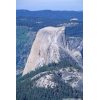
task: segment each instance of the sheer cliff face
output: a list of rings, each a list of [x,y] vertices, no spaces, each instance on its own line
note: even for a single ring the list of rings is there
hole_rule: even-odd
[[[72,46],[70,42],[66,42],[65,37],[65,27],[46,27],[44,28],[39,30],[36,36],[36,38],[32,46],[27,62],[23,72],[23,76],[24,75],[35,69],[44,65],[48,65],[50,63],[54,63],[52,62],[58,63],[62,58],[66,58],[67,59],[69,57],[73,59],[73,60],[77,62],[81,60],[82,58],[80,51],[81,51],[79,46],[78,44],[77,49],[73,47],[72,48],[68,47],[71,45]]]
[[[38,67],[43,66],[45,63],[46,65],[53,62],[58,63],[60,59],[60,55],[59,50],[60,46],[64,46],[63,47],[65,46],[65,41],[64,32],[65,28],[63,27],[45,27],[47,28],[40,29],[37,34],[36,38],[33,44],[31,49],[30,54],[27,61],[23,74],[23,75],[26,74],[31,71]]]

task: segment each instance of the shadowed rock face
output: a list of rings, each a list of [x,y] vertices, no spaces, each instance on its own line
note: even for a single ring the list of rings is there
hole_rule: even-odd
[[[78,48],[79,44],[77,47],[77,49],[73,47],[72,48],[68,47],[71,45],[72,47],[72,41],[71,43],[66,42],[65,36],[64,32],[65,34],[65,27],[46,27],[44,28],[39,30],[37,34],[34,42],[31,49],[26,65],[24,69],[23,74],[24,75],[35,69],[44,65],[48,65],[49,63],[53,63],[53,62],[57,63],[62,60],[61,59],[65,58],[69,58],[70,56],[70,58],[78,63],[82,58],[79,47]]]

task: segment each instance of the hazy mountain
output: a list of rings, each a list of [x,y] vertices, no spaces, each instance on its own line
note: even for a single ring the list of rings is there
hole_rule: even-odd
[[[79,19],[79,21],[82,21],[83,19],[83,12],[81,11],[58,11],[46,10],[34,11],[22,10],[18,10],[16,11],[16,15],[17,19],[19,17],[28,17],[39,18],[43,18],[47,19],[45,18],[54,19],[65,19],[69,20],[74,17]]]

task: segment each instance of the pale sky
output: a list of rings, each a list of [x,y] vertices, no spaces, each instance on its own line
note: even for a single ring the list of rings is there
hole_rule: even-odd
[[[16,0],[16,9],[21,9],[34,10],[32,11],[37,10],[72,10],[79,11],[83,10],[83,0]]]

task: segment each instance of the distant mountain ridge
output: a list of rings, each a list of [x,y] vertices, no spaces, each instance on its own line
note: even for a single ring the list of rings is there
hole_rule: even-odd
[[[79,19],[79,21],[82,21],[83,19],[83,12],[81,11],[59,11],[45,10],[34,11],[24,10],[16,10],[16,17],[32,17],[33,16],[34,18],[38,17],[45,18],[49,18],[53,19],[51,18],[60,19],[65,19],[69,20],[71,18],[75,17]]]

